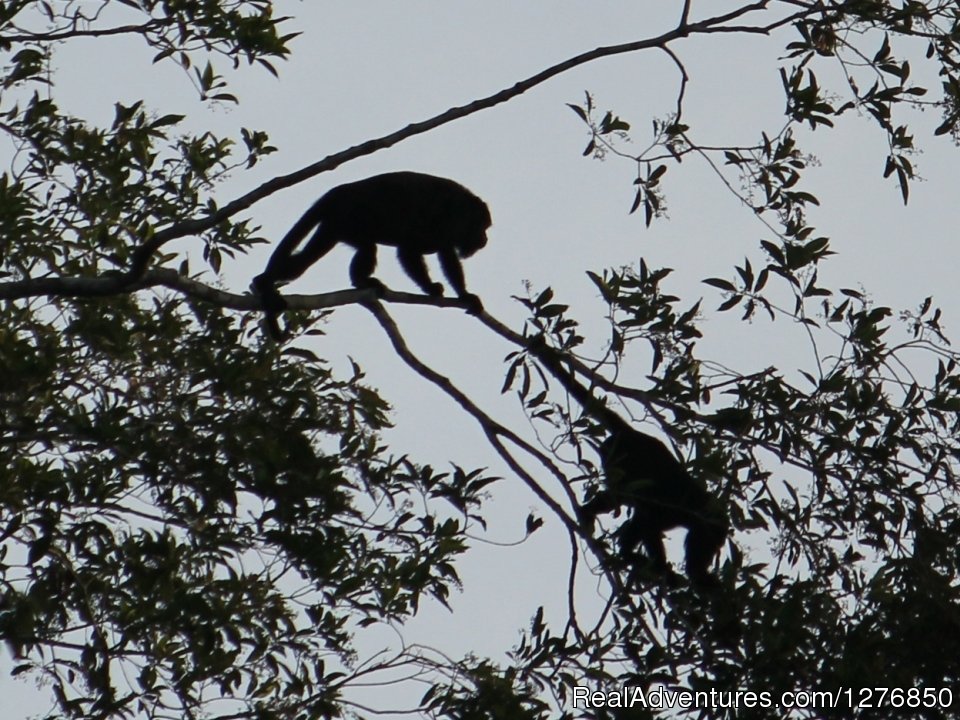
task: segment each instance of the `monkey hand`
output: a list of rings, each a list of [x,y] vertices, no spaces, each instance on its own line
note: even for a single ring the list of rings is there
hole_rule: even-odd
[[[444,293],[444,289],[442,283],[436,282],[432,282],[425,286],[422,287],[428,295],[432,297],[442,297]]]
[[[470,293],[466,293],[460,296],[460,300],[467,306],[467,312],[470,314],[477,315],[483,312],[484,308],[481,300],[477,295]]]

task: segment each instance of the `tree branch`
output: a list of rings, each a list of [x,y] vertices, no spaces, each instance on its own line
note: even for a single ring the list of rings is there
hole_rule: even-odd
[[[415,372],[434,384],[453,399],[480,424],[489,442],[508,466],[561,520],[567,529],[572,549],[573,558],[568,586],[569,621],[580,631],[577,624],[573,590],[575,579],[576,561],[580,554],[575,537],[580,536],[597,558],[601,559],[605,577],[622,601],[635,611],[637,622],[642,624],[647,635],[654,641],[655,636],[652,630],[640,620],[640,613],[629,591],[609,563],[609,556],[601,544],[561,507],[531,475],[523,468],[503,445],[501,437],[506,438],[540,462],[558,481],[569,501],[579,515],[580,504],[570,488],[568,479],[547,456],[486,414],[447,378],[423,363],[409,350],[396,324],[379,302],[362,302],[363,306],[371,312],[383,328],[397,353]],[[484,313],[484,319],[499,325],[500,323]]]
[[[260,298],[250,293],[239,294],[228,292],[183,275],[173,268],[154,268],[147,271],[134,283],[129,283],[120,275],[96,277],[52,277],[0,283],[0,298],[9,300],[33,297],[101,297],[132,292],[152,287],[165,287],[224,308],[245,311],[263,310]],[[305,295],[291,294],[283,296],[290,310],[314,310],[359,303],[376,297],[371,289],[347,289],[326,293]],[[388,290],[383,295],[384,300],[397,303],[468,309],[466,304],[458,298],[433,296]]]
[[[173,26],[174,20],[156,18],[141,24],[127,25],[101,29],[81,29],[74,27],[68,30],[58,30],[42,33],[23,32],[18,34],[0,35],[0,43],[51,42],[81,37],[101,37],[128,34],[142,35],[158,28]]]

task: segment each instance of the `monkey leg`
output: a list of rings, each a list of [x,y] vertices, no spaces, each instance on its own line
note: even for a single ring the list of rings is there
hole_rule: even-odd
[[[697,523],[689,525],[685,543],[686,571],[691,580],[700,585],[717,585],[717,579],[709,572],[709,568],[726,538],[726,528],[721,525],[702,520]]]
[[[279,315],[287,308],[287,303],[277,290],[275,285],[264,274],[255,277],[252,283],[252,288],[259,297],[265,313],[265,320],[268,331],[273,340],[279,342],[284,338],[279,322]]]
[[[660,572],[668,571],[669,567],[663,542],[662,533],[665,528],[658,526],[647,513],[639,512],[635,509],[633,515],[621,525],[617,532],[622,556],[626,559],[628,555],[634,554],[638,545],[642,544],[645,552],[645,558],[653,568]]]

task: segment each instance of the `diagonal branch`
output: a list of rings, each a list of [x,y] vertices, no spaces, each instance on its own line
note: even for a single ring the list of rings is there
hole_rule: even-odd
[[[501,438],[508,440],[535,458],[556,478],[571,504],[579,515],[580,505],[569,486],[569,481],[549,457],[483,412],[473,401],[447,378],[420,361],[409,349],[396,324],[379,302],[362,302],[363,306],[370,311],[383,328],[397,353],[415,372],[434,384],[453,399],[480,424],[489,442],[508,466],[563,522],[568,532],[572,556],[567,599],[568,603],[569,623],[580,632],[577,622],[574,593],[579,550],[576,540],[577,536],[581,537],[597,558],[607,558],[608,554],[600,543],[560,506],[535,479],[524,469],[504,446]],[[604,574],[620,600],[633,610],[639,622],[640,613],[630,593],[617,574],[604,560]],[[653,631],[643,622],[645,632],[651,639],[655,638]]]
[[[576,508],[579,504],[569,486],[569,481],[549,457],[485,413],[462,391],[447,378],[423,363],[411,352],[393,320],[380,303],[362,302],[363,306],[371,312],[383,328],[397,353],[414,371],[438,387],[453,399],[478,422],[491,443],[496,447],[503,460],[519,475],[540,499],[558,515],[572,534],[580,532],[576,522],[546,491],[538,482],[529,475],[503,447],[501,438],[505,438],[538,460],[558,481],[572,506]]]
[[[579,551],[576,540],[577,535],[581,535],[590,543],[596,543],[543,487],[527,472],[504,446],[501,438],[507,439],[534,457],[555,476],[573,507],[579,509],[579,504],[569,486],[569,481],[548,457],[504,426],[494,420],[477,406],[447,378],[423,363],[410,351],[396,324],[380,303],[363,302],[364,306],[371,312],[383,328],[397,353],[414,371],[438,387],[453,399],[480,424],[489,442],[507,465],[566,526],[571,547],[571,564],[567,595],[569,623],[578,628],[574,594],[576,571],[579,558]]]

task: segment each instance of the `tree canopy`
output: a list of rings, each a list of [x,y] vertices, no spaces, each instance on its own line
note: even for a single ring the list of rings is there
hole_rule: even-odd
[[[811,208],[844,200],[814,194],[804,181],[815,160],[803,146],[812,133],[832,133],[841,116],[884,139],[883,173],[906,205],[919,175],[915,154],[932,139],[910,130],[920,112],[936,114],[932,135],[960,141],[960,6],[931,0],[765,0],[712,4],[678,0],[670,30],[581,53],[430,118],[396,118],[397,129],[257,183],[248,180],[277,149],[266,131],[237,126],[226,135],[168,109],[118,95],[109,122],[72,114],[60,100],[55,58],[71,44],[124,38],[147,47],[157,68],[175,67],[205,105],[245,107],[238,80],[255,72],[282,75],[302,28],[270,0],[102,0],[83,2],[0,1],[0,132],[6,139],[0,182],[0,626],[10,674],[39,680],[48,718],[199,717],[291,720],[395,714],[459,719],[709,717],[954,717],[960,678],[960,513],[957,502],[960,377],[939,304],[919,288],[913,310],[889,307],[862,287],[820,279],[839,244],[810,224]],[[459,308],[456,299],[354,289],[289,297],[288,342],[276,344],[262,334],[260,299],[227,281],[223,268],[263,244],[256,215],[266,200],[317,176],[474,114],[493,113],[560,75],[616,55],[664,52],[676,70],[675,101],[666,116],[628,117],[589,92],[555,111],[583,123],[585,148],[557,148],[636,167],[631,211],[640,227],[669,222],[666,202],[694,166],[707,168],[764,235],[735,267],[718,267],[694,296],[680,296],[669,270],[641,260],[629,267],[583,268],[607,310],[581,311],[549,286],[516,298],[525,320],[515,327],[489,313],[471,319],[473,333],[511,348],[503,366],[487,370],[525,412],[527,423],[498,421],[476,394],[422,359],[391,311],[399,303]],[[699,587],[677,572],[653,572],[618,552],[618,529],[629,509],[588,528],[579,507],[604,485],[596,448],[608,429],[548,371],[555,358],[603,404],[671,448],[689,474],[723,504],[731,529],[715,567],[717,587]],[[454,656],[411,638],[377,644],[382,628],[398,628],[461,592],[459,565],[488,524],[490,500],[507,484],[524,486],[533,507],[522,535],[560,526],[570,540],[556,553],[568,576],[565,618],[531,605],[518,640],[498,657]],[[345,375],[319,355],[320,321],[349,303],[363,306],[418,382],[453,398],[445,411],[475,420],[487,441],[488,467],[463,467],[453,446],[439,468],[383,441],[392,422],[390,387],[372,388],[359,356]],[[705,128],[690,125],[686,43],[716,34],[768,37],[780,47],[783,115],[749,144],[700,139]],[[786,367],[752,355],[738,368],[700,351],[722,318],[774,337],[800,327],[809,353]],[[664,710],[635,703],[658,689],[714,692],[710,707]],[[833,693],[791,708],[776,707],[785,693]]]

